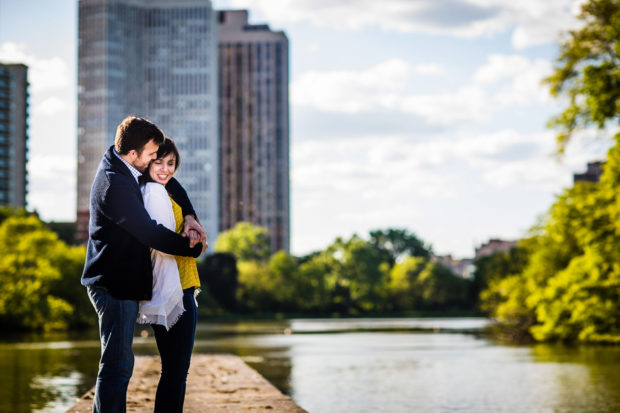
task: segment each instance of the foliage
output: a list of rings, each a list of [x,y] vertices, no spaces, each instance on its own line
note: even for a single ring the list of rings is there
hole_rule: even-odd
[[[562,42],[560,52],[554,72],[546,81],[554,97],[567,96],[569,103],[562,113],[552,119],[549,125],[560,129],[557,136],[559,152],[563,152],[566,144],[577,129],[592,126],[602,129],[611,121],[617,122],[620,111],[620,56],[620,5],[618,0],[591,0],[583,4],[579,18],[583,23],[581,29],[570,31],[567,38]]]
[[[269,258],[271,251],[269,236],[267,229],[263,227],[255,226],[247,222],[239,222],[231,229],[220,233],[215,245],[215,252],[227,252],[233,254],[238,261],[261,260],[265,260]]]
[[[428,310],[455,309],[463,309],[471,307],[468,281],[457,276],[444,266],[440,264],[428,261],[421,257],[408,257],[402,262],[394,266],[390,272],[388,290],[390,301],[397,310],[423,309]]]
[[[18,208],[10,206],[0,206],[0,225],[6,219],[10,217],[24,217],[29,215],[29,213],[23,208]]]
[[[390,258],[392,265],[400,258],[407,256],[413,256],[429,258],[432,250],[431,246],[426,244],[414,234],[410,233],[405,229],[398,229],[390,228],[385,230],[378,230],[370,231],[370,244],[375,248],[383,253]]]
[[[529,252],[524,245],[524,240],[521,244],[505,252],[499,252],[489,255],[482,256],[474,261],[475,270],[473,276],[473,285],[472,296],[478,298],[481,292],[487,289],[491,284],[506,278],[511,275],[518,274],[524,270],[529,258]]]
[[[235,256],[229,253],[215,253],[205,257],[203,260],[198,263],[198,270],[203,291],[197,298],[200,309],[207,307],[213,311],[217,311],[217,306],[227,311],[235,311],[237,306],[236,293],[238,282],[238,274]]]
[[[3,328],[13,329],[48,330],[77,326],[88,323],[81,309],[82,305],[80,297],[86,297],[83,288],[79,288],[81,294],[77,294],[71,283],[79,284],[85,253],[84,248],[68,247],[35,216],[27,216],[19,211],[13,216],[7,217],[0,226],[0,250],[4,252],[0,258],[0,324]],[[87,308],[91,307],[88,302]]]
[[[80,242],[76,240],[77,224],[74,222],[58,222],[52,221],[45,224],[51,230],[57,234],[58,238],[64,242],[68,245],[76,245]]]
[[[430,262],[428,256],[430,251],[420,239],[402,229],[387,229],[372,231],[368,241],[354,235],[348,239],[338,238],[323,251],[318,251],[298,259],[280,250],[266,259],[263,255],[241,253],[235,247],[237,259],[238,279],[236,295],[237,309],[246,312],[284,312],[362,314],[396,311],[460,309],[472,309],[469,282],[454,275],[447,268]],[[259,228],[244,224],[243,231],[237,231],[235,245],[250,245],[252,236]],[[420,272],[413,278],[407,269],[411,262],[419,263]],[[215,264],[209,273],[217,273],[219,267]]]
[[[586,341],[591,342],[620,342],[620,224],[620,195],[617,190],[620,180],[620,136],[616,136],[616,145],[608,152],[608,159],[600,184],[579,182],[559,196],[551,208],[542,231],[524,242],[522,246],[530,255],[522,271],[509,275],[505,278],[492,280],[482,295],[483,304],[503,325],[513,330],[513,335],[522,336],[525,331],[538,340]]]

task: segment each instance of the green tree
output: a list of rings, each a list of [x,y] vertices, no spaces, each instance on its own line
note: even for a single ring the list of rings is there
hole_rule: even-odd
[[[505,252],[499,252],[481,257],[474,261],[475,270],[473,275],[472,296],[477,299],[482,291],[486,290],[492,282],[506,278],[511,275],[519,274],[523,271],[529,259],[529,251],[522,246],[517,246]]]
[[[4,251],[0,259],[0,323],[4,328],[37,330],[60,329],[73,325],[88,323],[73,303],[79,303],[82,296],[86,296],[83,288],[77,293],[73,287],[63,291],[62,285],[65,280],[70,280],[78,284],[84,258],[84,249],[69,248],[35,216],[24,216],[18,213],[14,216],[6,218],[0,226],[0,250]]]
[[[563,152],[566,145],[575,131],[592,126],[602,130],[609,122],[617,123],[620,112],[620,43],[620,5],[618,0],[590,0],[583,4],[579,18],[583,23],[581,29],[570,31],[560,47],[560,52],[553,74],[545,80],[550,87],[551,93],[554,97],[564,96],[568,97],[568,105],[563,112],[550,121],[550,126],[560,129],[557,136],[559,152]]]
[[[468,300],[470,287],[467,281],[456,275],[448,268],[438,263],[428,262],[423,270],[418,276],[415,283],[415,287],[421,298],[423,309],[436,310],[447,310],[462,309],[469,306]]]
[[[247,222],[239,222],[231,229],[220,233],[215,245],[215,252],[225,252],[233,254],[238,261],[260,260],[265,261],[270,257],[271,250],[268,232],[266,228],[257,226]]]
[[[203,291],[197,298],[201,310],[206,308],[212,312],[216,311],[220,308],[226,311],[235,311],[237,307],[236,297],[238,285],[238,277],[237,262],[234,256],[229,253],[214,253],[206,257],[198,262],[198,270]]]
[[[332,302],[335,311],[357,313],[381,310],[390,266],[384,261],[386,257],[378,250],[354,234],[350,239],[346,241],[338,237],[323,253],[330,269],[326,282],[332,294]]]
[[[331,302],[331,292],[328,287],[327,280],[327,276],[330,272],[328,261],[324,255],[319,254],[299,264],[299,276],[306,283],[306,287],[302,292],[302,303],[304,309],[316,312],[325,312],[330,311]]]
[[[370,244],[389,258],[392,265],[400,258],[407,256],[413,256],[429,258],[432,248],[414,234],[405,229],[399,229],[389,228],[385,230],[376,230],[370,231]]]
[[[0,225],[6,219],[10,217],[24,217],[29,215],[29,213],[23,208],[19,208],[8,206],[0,206]]]
[[[551,208],[542,231],[526,241],[524,247],[531,253],[527,264],[521,273],[511,275],[506,278],[492,281],[482,295],[482,302],[502,324],[512,337],[522,337],[529,333],[537,340],[552,340],[601,342],[620,341],[620,230],[617,220],[620,216],[620,195],[616,189],[620,183],[620,147],[617,143],[608,153],[608,161],[600,184],[578,183],[560,196]]]
[[[416,287],[417,280],[420,274],[425,268],[428,262],[427,260],[421,257],[408,257],[403,261],[396,264],[391,270],[389,275],[388,294],[389,309],[399,311],[409,311],[420,308],[422,304],[422,298],[420,293]]]
[[[277,308],[278,303],[276,298],[273,293],[278,287],[276,280],[271,277],[267,262],[253,260],[255,261],[238,261],[237,265],[239,276],[238,280],[239,284],[237,290],[237,301],[240,307],[248,311],[266,312],[273,311]]]

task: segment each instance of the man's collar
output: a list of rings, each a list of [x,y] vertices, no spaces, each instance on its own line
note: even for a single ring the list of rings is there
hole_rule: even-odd
[[[117,158],[119,159],[127,166],[129,170],[136,180],[137,183],[139,183],[138,178],[143,174],[132,165],[120,156],[115,149],[116,148],[112,148],[112,151]]]

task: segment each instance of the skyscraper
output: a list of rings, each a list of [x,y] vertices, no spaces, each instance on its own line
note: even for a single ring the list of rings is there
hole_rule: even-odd
[[[269,25],[248,25],[248,12],[244,10],[218,11],[219,94],[220,104],[220,194],[221,198],[220,215],[220,228],[224,230],[232,227],[241,220],[266,227],[270,232],[272,250],[289,250],[290,225],[289,202],[289,133],[288,100],[288,39],[282,31],[270,31]]]
[[[146,118],[156,123],[167,135],[175,140],[180,150],[181,166],[175,177],[180,181],[187,191],[212,245],[218,233],[218,181],[217,90],[217,56],[216,21],[210,0],[79,0],[78,98],[78,238],[87,238],[90,188],[103,153],[113,143],[116,127],[125,116],[134,115]]]
[[[25,207],[28,181],[26,168],[28,152],[27,146],[28,134],[28,113],[29,99],[27,74],[28,68],[22,64],[0,64],[0,205],[6,205],[18,207]]]

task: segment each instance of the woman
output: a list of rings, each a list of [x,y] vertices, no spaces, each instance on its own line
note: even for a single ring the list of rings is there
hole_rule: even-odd
[[[197,311],[195,297],[199,291],[200,285],[196,263],[193,257],[173,257],[153,250],[152,255],[154,286],[154,298],[160,298],[159,289],[166,287],[164,298],[158,301],[166,301],[169,309],[182,302],[183,311],[175,318],[175,314],[170,314],[163,318],[167,323],[151,322],[162,363],[162,371],[156,394],[155,413],[182,413],[185,394],[186,382],[193,348],[197,317]],[[171,139],[165,138],[157,153],[157,158],[153,160],[143,177],[146,182],[142,187],[144,197],[145,207],[153,219],[162,224],[173,222],[177,233],[183,230],[183,217],[181,208],[166,194],[164,186],[172,177],[180,165],[179,153],[175,144]],[[165,282],[158,283],[160,277],[165,278]],[[182,291],[181,298],[174,291]],[[169,265],[172,259],[176,265]]]

